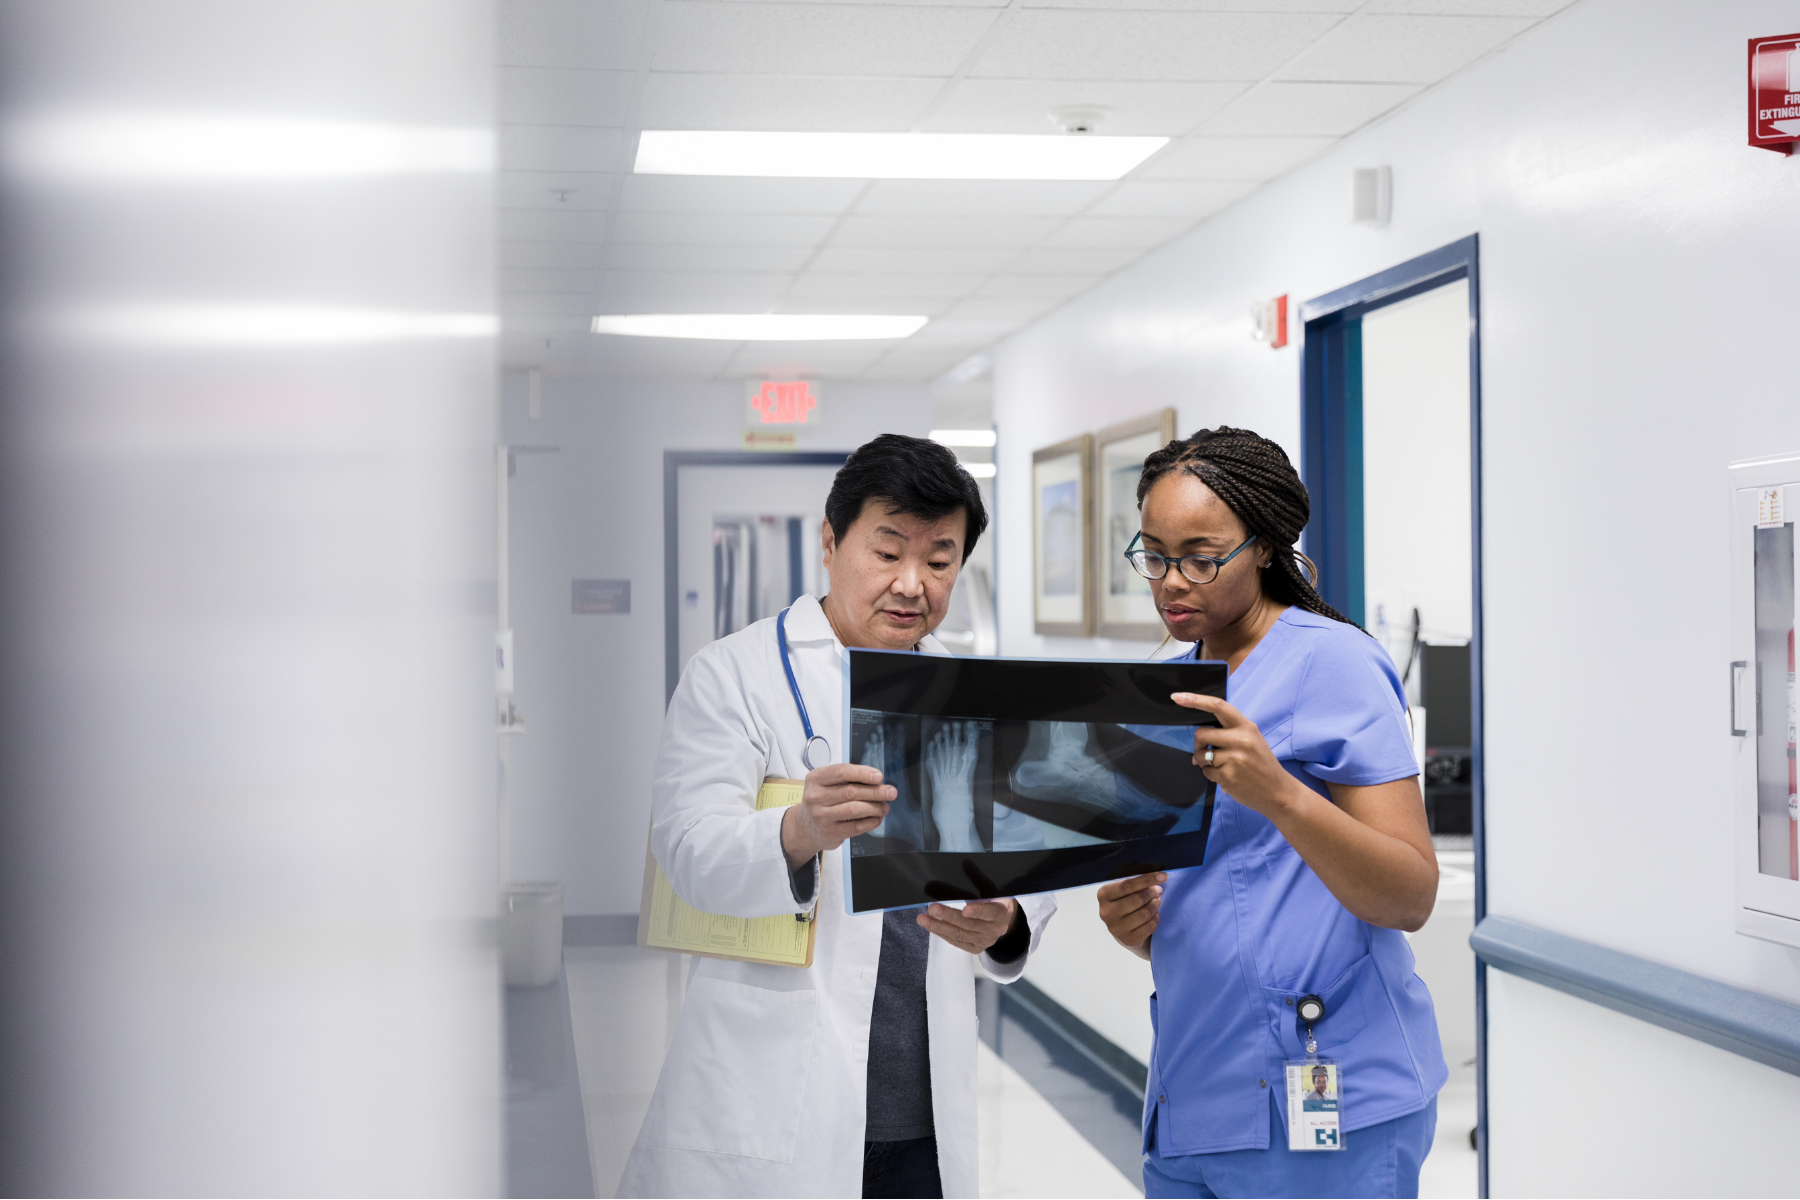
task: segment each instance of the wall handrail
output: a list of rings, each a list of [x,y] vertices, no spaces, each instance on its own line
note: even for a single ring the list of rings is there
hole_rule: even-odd
[[[1474,952],[1488,965],[1790,1073],[1800,1075],[1800,1005],[1502,917],[1489,916],[1480,921],[1469,939]]]

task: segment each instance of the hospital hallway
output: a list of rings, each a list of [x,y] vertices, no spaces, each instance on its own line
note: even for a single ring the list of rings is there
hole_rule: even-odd
[[[0,0],[0,1196],[1302,1196],[1800,1198],[1800,0]]]

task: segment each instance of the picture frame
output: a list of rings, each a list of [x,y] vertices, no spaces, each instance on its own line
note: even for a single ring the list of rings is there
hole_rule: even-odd
[[[1092,526],[1091,471],[1093,436],[1087,434],[1034,451],[1032,469],[1034,630],[1039,636],[1087,637],[1093,634],[1093,607],[1091,601]]]
[[[1101,637],[1129,640],[1160,641],[1167,633],[1152,607],[1150,584],[1130,568],[1123,556],[1126,547],[1139,530],[1135,493],[1145,457],[1176,439],[1176,416],[1173,406],[1152,414],[1105,428],[1093,436],[1091,479],[1094,494],[1090,570],[1094,632]]]

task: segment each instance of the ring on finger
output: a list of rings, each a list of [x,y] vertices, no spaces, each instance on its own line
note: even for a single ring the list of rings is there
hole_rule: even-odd
[[[1209,745],[1203,757],[1204,764],[1209,767],[1214,765],[1214,748]]]

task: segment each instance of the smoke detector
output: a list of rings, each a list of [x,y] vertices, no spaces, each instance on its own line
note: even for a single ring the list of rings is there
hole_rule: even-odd
[[[1087,134],[1096,132],[1099,126],[1113,111],[1107,106],[1087,105],[1069,105],[1048,110],[1047,116],[1054,125],[1065,133],[1076,134]]]

